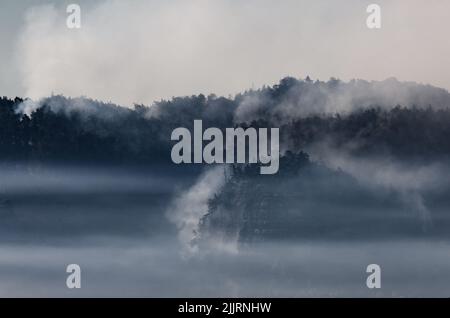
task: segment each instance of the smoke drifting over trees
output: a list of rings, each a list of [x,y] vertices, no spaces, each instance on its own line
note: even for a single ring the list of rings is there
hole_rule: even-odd
[[[378,82],[357,80],[346,83],[335,79],[325,82],[284,78],[278,85],[244,92],[232,98],[198,95],[157,102],[150,106],[136,105],[133,110],[115,105],[83,98],[66,98],[62,96],[53,96],[37,101],[4,98],[0,100],[0,156],[2,160],[31,160],[75,162],[124,163],[129,162],[147,164],[158,162],[170,162],[171,132],[176,127],[192,128],[194,119],[201,119],[206,127],[280,127],[282,152],[289,150],[295,153],[311,149],[320,144],[346,151],[353,155],[389,155],[399,158],[417,159],[444,156],[450,154],[450,141],[447,137],[450,131],[450,95],[446,90],[430,86],[399,82],[394,79]]]
[[[423,237],[448,237],[448,202],[450,167],[448,160],[450,153],[450,94],[443,89],[412,83],[404,83],[391,79],[382,82],[352,81],[348,83],[333,79],[326,82],[288,78],[281,79],[278,85],[244,92],[231,98],[199,95],[162,100],[148,106],[138,105],[131,109],[86,98],[67,98],[63,96],[53,96],[37,101],[26,99],[0,99],[0,158],[2,163],[13,163],[22,180],[33,180],[34,188],[44,191],[39,175],[45,175],[45,171],[23,169],[24,164],[48,166],[55,164],[81,166],[86,165],[95,172],[99,167],[121,166],[133,177],[124,186],[122,174],[115,182],[114,191],[125,192],[123,198],[131,197],[159,207],[151,219],[156,225],[163,220],[164,228],[178,232],[178,237],[188,254],[209,248],[237,251],[237,243],[257,241],[263,239],[334,239],[352,240]],[[174,142],[169,139],[174,128],[181,127],[192,129],[196,119],[202,120],[204,128],[253,127],[279,128],[281,154],[279,172],[272,176],[260,176],[258,165],[236,165],[212,169],[207,165],[176,165],[171,161],[170,154]],[[170,189],[165,196],[148,197],[137,174],[147,181],[148,171],[179,177],[166,182]],[[102,230],[127,233],[137,230],[148,206],[137,208],[129,222],[125,214],[119,213]],[[41,231],[30,224],[38,214],[15,212],[19,196],[10,199],[5,193],[1,203],[16,214],[9,223]],[[53,192],[61,182],[73,190],[72,175],[62,181],[58,174],[50,183]],[[96,195],[81,203],[87,206],[93,219],[103,220],[107,212],[97,216],[96,208],[90,206]],[[89,229],[80,221],[73,231],[84,235]],[[7,182],[2,187],[11,193],[11,184]],[[78,200],[76,195],[72,194],[65,197]],[[79,216],[67,215],[69,220]],[[75,227],[68,221],[66,226]]]

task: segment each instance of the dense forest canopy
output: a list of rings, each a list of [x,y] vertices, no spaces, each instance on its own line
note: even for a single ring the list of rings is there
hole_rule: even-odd
[[[176,97],[171,100],[157,102],[150,106],[138,105],[131,109],[84,98],[68,98],[61,96],[52,96],[39,101],[17,98],[13,100],[3,97],[0,101],[0,159],[4,161],[21,160],[25,161],[134,163],[147,164],[158,162],[170,162],[171,132],[176,127],[192,127],[194,119],[202,119],[205,127],[280,127],[282,151],[301,152],[318,143],[325,143],[332,147],[343,149],[354,155],[377,154],[412,159],[433,156],[448,156],[450,152],[450,94],[443,89],[390,79],[381,82],[353,81],[347,83],[333,78],[327,82],[313,81],[308,78],[300,80],[289,77],[281,80],[278,85],[247,91],[232,98],[199,95],[186,97]]]

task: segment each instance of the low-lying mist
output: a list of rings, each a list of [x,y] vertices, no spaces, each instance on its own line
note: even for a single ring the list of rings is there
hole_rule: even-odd
[[[0,281],[0,296],[177,296],[182,297],[243,296],[448,296],[444,277],[448,277],[450,260],[447,256],[450,224],[450,156],[450,94],[443,89],[412,83],[402,83],[392,79],[381,82],[354,81],[347,83],[334,79],[327,82],[286,78],[276,85],[248,91],[229,98],[202,95],[176,98],[130,109],[85,98],[48,97],[39,101],[0,98]],[[195,119],[201,119],[205,127],[276,127],[280,129],[280,170],[275,176],[260,175],[258,165],[175,165],[170,158],[172,130],[180,126],[191,129]],[[72,292],[65,287],[65,265],[78,263],[83,269],[83,288]],[[365,284],[366,266],[373,262],[383,267],[383,289],[376,291],[368,290]]]

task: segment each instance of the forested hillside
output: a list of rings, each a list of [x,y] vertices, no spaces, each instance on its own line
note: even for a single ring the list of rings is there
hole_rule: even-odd
[[[325,143],[329,146],[342,149],[357,155],[390,155],[400,158],[421,159],[431,156],[446,156],[450,154],[450,95],[444,90],[429,86],[398,82],[392,79],[382,82],[355,81],[346,83],[333,79],[327,82],[284,78],[278,85],[245,92],[229,98],[203,95],[174,98],[168,101],[159,101],[149,106],[135,105],[133,109],[83,98],[68,98],[61,96],[54,96],[38,101],[0,98],[0,159],[6,161],[21,160],[41,161],[135,163],[170,162],[171,130],[180,126],[191,128],[195,119],[202,119],[205,127],[280,127],[281,149],[297,153],[319,143]]]

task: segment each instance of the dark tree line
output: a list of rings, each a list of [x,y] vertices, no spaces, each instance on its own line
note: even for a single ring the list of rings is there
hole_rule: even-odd
[[[45,104],[27,116],[16,111],[19,104],[24,101],[18,98],[12,101],[3,97],[0,101],[0,158],[5,161],[11,160],[63,162],[80,162],[94,163],[99,161],[103,162],[118,163],[128,162],[143,163],[150,161],[154,162],[163,160],[162,154],[167,152],[167,144],[158,140],[157,126],[140,116],[138,111],[130,111],[120,119],[108,120],[96,115],[86,117],[78,111],[66,112],[52,110]]]
[[[300,119],[282,128],[288,134],[284,137],[292,141],[294,149],[301,149],[315,142],[326,141],[337,149],[342,148],[354,155],[382,156],[391,155],[399,159],[430,159],[438,157],[446,157],[450,155],[450,110],[435,110],[430,107],[426,109],[412,108],[405,108],[398,106],[390,110],[383,110],[376,108],[356,111],[346,116],[335,115],[331,116],[315,116]]]
[[[307,150],[309,145],[325,141],[335,147],[345,149],[355,155],[387,154],[400,158],[428,158],[432,156],[448,156],[450,152],[450,110],[444,106],[449,95],[440,89],[406,84],[404,89],[413,95],[427,96],[440,105],[427,107],[410,105],[400,106],[373,105],[369,107],[352,107],[348,113],[325,113],[321,107],[326,98],[323,92],[355,92],[356,88],[371,92],[376,90],[367,82],[343,83],[335,79],[325,82],[287,78],[274,86],[245,92],[232,98],[198,95],[157,102],[151,107],[136,105],[133,110],[88,99],[72,99],[59,96],[52,96],[40,102],[39,106],[29,114],[24,114],[20,110],[24,100],[17,98],[13,100],[3,97],[0,101],[0,161],[22,161],[139,163],[170,162],[171,141],[170,136],[173,129],[180,126],[192,128],[194,119],[202,119],[205,127],[280,127],[281,148],[296,153]],[[248,99],[256,100],[246,113],[248,121],[236,115]],[[382,85],[403,86],[397,82],[389,82]],[[308,112],[297,112],[302,107],[308,107]],[[315,106],[317,102],[317,112],[310,112]],[[305,95],[310,103],[305,106]],[[366,96],[360,92],[359,97]]]

